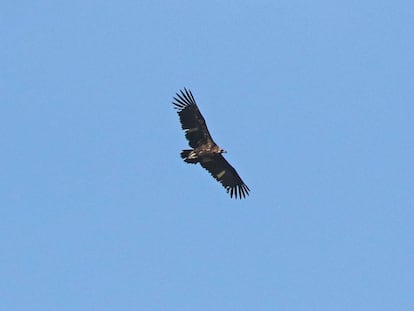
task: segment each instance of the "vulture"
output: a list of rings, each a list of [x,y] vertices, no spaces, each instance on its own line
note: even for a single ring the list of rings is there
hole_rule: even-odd
[[[176,94],[174,98],[173,104],[178,113],[182,128],[185,132],[185,135],[191,149],[182,150],[181,157],[186,163],[194,164],[199,163],[205,169],[219,182],[220,182],[230,195],[231,198],[244,198],[248,195],[250,190],[240,177],[237,172],[227,161],[222,154],[227,152],[218,146],[213,140],[210,134],[205,121],[190,90],[185,89]]]

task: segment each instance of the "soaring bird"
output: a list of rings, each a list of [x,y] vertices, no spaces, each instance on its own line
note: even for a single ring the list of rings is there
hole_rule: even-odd
[[[218,146],[213,140],[210,134],[205,121],[190,90],[185,89],[176,94],[174,98],[173,104],[178,113],[182,128],[188,141],[189,145],[192,149],[182,150],[181,157],[187,163],[195,164],[198,163],[212,175],[216,180],[220,182],[230,195],[230,197],[239,198],[243,198],[247,196],[250,190],[240,177],[237,172],[227,161],[222,154],[227,152]]]

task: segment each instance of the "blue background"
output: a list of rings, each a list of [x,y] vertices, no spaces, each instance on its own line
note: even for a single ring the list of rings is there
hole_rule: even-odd
[[[0,162],[0,310],[392,310],[414,310],[414,165],[414,1],[311,1],[3,1],[0,12]],[[245,200],[231,200],[222,187],[201,168],[182,163],[178,152],[188,146],[171,103],[174,93],[185,86],[191,89],[217,143],[229,152],[226,157],[251,189],[251,195]]]

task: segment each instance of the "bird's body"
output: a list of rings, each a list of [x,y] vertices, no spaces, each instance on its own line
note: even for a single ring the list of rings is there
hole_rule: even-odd
[[[185,134],[190,146],[194,149],[186,149],[181,152],[181,156],[185,162],[194,164],[199,163],[204,168],[218,181],[224,186],[231,197],[242,198],[249,194],[249,188],[242,180],[236,171],[225,159],[221,154],[227,152],[218,146],[213,140],[209,132],[205,121],[198,108],[191,91],[184,89],[184,91],[180,91],[174,99],[174,104],[180,118],[182,129],[185,130]]]
[[[184,160],[185,162],[190,163],[196,163],[200,161],[203,157],[212,157],[217,154],[224,153],[224,150],[220,148],[216,145],[212,146],[203,145],[199,147],[194,149],[188,150],[189,149],[181,151],[181,156]]]

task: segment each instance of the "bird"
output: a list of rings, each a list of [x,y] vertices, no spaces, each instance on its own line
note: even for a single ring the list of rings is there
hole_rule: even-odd
[[[178,114],[182,129],[185,131],[185,136],[191,149],[182,150],[180,154],[181,158],[187,163],[192,164],[198,163],[212,175],[226,190],[230,194],[230,198],[241,199],[246,197],[249,193],[250,189],[243,181],[237,172],[221,154],[228,152],[220,147],[213,141],[204,118],[201,113],[197,105],[192,93],[189,89],[184,88],[184,90],[179,90],[173,98],[173,104]]]

